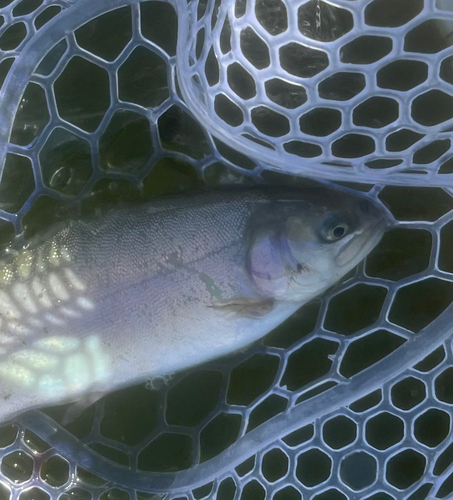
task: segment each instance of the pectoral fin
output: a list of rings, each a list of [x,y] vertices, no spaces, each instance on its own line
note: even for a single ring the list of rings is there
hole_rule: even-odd
[[[210,307],[219,311],[228,313],[232,313],[236,316],[243,317],[257,318],[265,316],[273,309],[274,303],[273,299],[267,298],[234,297],[236,298],[219,301],[214,304]]]

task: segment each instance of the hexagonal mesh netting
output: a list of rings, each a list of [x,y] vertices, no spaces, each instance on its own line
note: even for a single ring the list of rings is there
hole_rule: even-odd
[[[326,1],[238,0],[174,2],[127,0],[0,0],[0,160],[3,170],[0,186],[0,244],[9,251],[56,222],[112,204],[223,182],[278,182],[275,170],[337,181],[363,182],[348,188],[362,190],[386,211],[393,223],[379,245],[353,273],[322,297],[309,303],[262,341],[243,352],[173,377],[111,394],[63,427],[64,407],[30,412],[0,427],[0,499],[142,500],[162,497],[166,499],[387,500],[453,498],[453,347],[452,343],[453,285],[453,179],[451,135],[453,115],[452,13],[446,2],[430,0],[344,0]]]
[[[436,22],[451,17],[433,2],[384,0],[371,2],[300,0],[286,3],[282,0],[228,1],[200,0],[188,3],[187,12],[190,22],[180,24],[181,49],[177,61],[183,94],[193,113],[206,128],[229,145],[284,171],[332,179],[424,185],[450,186],[453,182],[442,165],[449,156],[453,102],[446,83],[451,80],[451,39],[436,28]],[[443,106],[442,114],[434,110]]]

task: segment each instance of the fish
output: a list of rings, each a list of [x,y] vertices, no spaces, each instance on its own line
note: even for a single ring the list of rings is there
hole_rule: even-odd
[[[365,198],[334,189],[312,186],[305,188],[269,187],[248,187],[163,197],[150,202],[114,209],[104,216],[74,220],[0,263],[0,421],[8,420],[27,410],[65,403],[91,402],[108,393],[133,384],[166,376],[245,348],[271,331],[303,305],[333,285],[358,264],[379,242],[387,226],[384,212]]]

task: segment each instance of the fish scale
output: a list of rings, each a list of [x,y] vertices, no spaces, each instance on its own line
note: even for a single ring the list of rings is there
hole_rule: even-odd
[[[10,265],[15,274],[3,289],[6,311],[13,319],[4,328],[10,340],[0,358],[0,396],[7,399],[1,410],[0,419],[27,408],[75,400],[92,401],[93,393],[102,394],[140,380],[169,374],[241,348],[266,334],[308,300],[333,283],[366,255],[379,240],[386,222],[376,208],[362,212],[360,198],[327,189],[290,190],[258,189],[205,193],[164,199],[147,204],[119,209],[94,219],[73,221],[49,240],[27,249],[27,259],[21,253]],[[323,239],[318,233],[318,226],[332,220],[324,214],[337,213],[340,207],[346,218],[354,214],[357,220],[348,237],[358,242],[351,255],[351,265],[340,267],[334,262],[349,249]],[[310,266],[298,277],[289,263],[298,260]],[[254,279],[254,269],[262,267],[266,267],[267,285],[262,290],[263,277]],[[274,237],[261,239],[267,232],[274,235],[276,223],[286,244]],[[298,232],[293,228],[296,217]]]

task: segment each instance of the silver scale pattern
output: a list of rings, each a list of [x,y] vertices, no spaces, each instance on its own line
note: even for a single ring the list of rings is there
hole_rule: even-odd
[[[137,185],[145,184],[162,159],[170,158],[192,168],[208,183],[214,170],[219,178],[266,181],[269,168],[325,178],[331,181],[351,180],[385,184],[372,187],[368,195],[392,214],[394,224],[384,245],[396,255],[402,241],[407,239],[404,258],[417,261],[416,270],[401,263],[386,275],[379,266],[379,247],[355,273],[316,302],[307,306],[281,331],[243,353],[173,378],[153,392],[141,387],[101,401],[66,430],[42,412],[32,412],[0,428],[0,498],[140,500],[160,495],[167,499],[386,500],[453,498],[452,392],[453,362],[451,322],[453,270],[449,253],[453,229],[453,191],[451,187],[451,115],[439,124],[415,124],[406,111],[413,101],[435,89],[452,99],[450,62],[448,47],[437,47],[434,54],[413,51],[409,59],[427,65],[429,77],[412,89],[379,90],[373,80],[377,70],[402,59],[401,36],[432,18],[452,16],[438,10],[433,1],[417,2],[421,13],[396,28],[366,27],[361,15],[374,5],[390,6],[389,1],[335,1],[328,5],[350,12],[355,26],[331,43],[311,39],[309,46],[324,49],[330,59],[325,71],[287,80],[306,89],[308,101],[290,110],[274,105],[265,90],[265,79],[282,75],[274,51],[268,72],[255,70],[239,51],[241,29],[251,27],[265,40],[270,38],[249,2],[244,17],[233,20],[235,4],[223,2],[212,33],[218,34],[227,14],[233,26],[232,53],[224,58],[217,36],[213,45],[220,62],[220,84],[209,85],[205,67],[212,41],[206,34],[197,59],[196,45],[180,43],[177,57],[173,45],[158,43],[146,28],[145,15],[178,13],[178,40],[195,39],[202,25],[209,34],[215,4],[197,2],[170,4],[132,0],[86,1],[17,0],[1,4],[0,71],[7,74],[0,93],[0,154],[4,171],[0,186],[1,220],[19,236],[33,221],[29,216],[45,194],[50,200],[76,207],[105,179]],[[315,86],[340,71],[339,48],[366,32],[393,39],[393,50],[373,64],[354,66],[354,73],[365,75],[365,87],[347,103],[320,99]],[[127,125],[148,122],[151,145],[148,157],[129,170],[105,160],[104,143],[121,111],[129,111]],[[96,17],[120,11],[122,20],[130,14],[131,36],[115,54],[102,54],[85,46],[79,28]],[[317,158],[300,160],[281,148],[288,138],[263,134],[249,113],[253,106],[265,106],[290,118],[293,136],[320,146],[322,153]],[[400,103],[397,120],[378,128],[354,125],[354,108],[379,93]],[[326,165],[334,160],[330,146],[344,133],[364,133],[376,141],[376,150],[346,162],[352,167]],[[339,111],[344,119],[336,132],[321,138],[297,129],[300,115],[326,106]],[[168,87],[154,80],[146,82],[154,91],[136,103],[127,79],[136,65],[137,47],[145,47],[140,63],[163,67]],[[257,95],[250,102],[236,94],[228,79],[225,61],[240,64],[256,77]],[[91,77],[94,99],[73,115],[62,97],[75,91],[68,83],[78,71]],[[215,111],[215,96],[221,91],[240,107],[244,121],[234,133]],[[77,151],[78,169],[51,169],[45,146],[62,144]],[[403,151],[393,152],[383,149],[389,134],[406,127],[423,135]],[[283,167],[272,152],[254,145],[250,160],[229,149],[233,136],[240,151],[250,152],[250,146],[237,130],[269,143],[285,161]],[[365,162],[400,158],[404,163],[381,170],[366,168]],[[122,422],[121,407],[134,410],[140,423]],[[165,132],[174,121],[186,131],[169,138]],[[415,166],[429,175],[401,172],[413,169],[416,152],[425,161]],[[110,99],[104,102],[94,83],[104,81]],[[8,198],[17,171],[23,188]],[[238,380],[259,381],[242,394]],[[203,153],[190,149],[195,136],[205,149]],[[418,217],[408,206],[416,201],[412,194],[419,194]],[[318,372],[300,370],[314,358]],[[174,453],[169,464],[178,470],[164,469],[168,449]],[[388,186],[403,183],[425,186],[413,189]],[[293,20],[290,35],[303,40]],[[204,397],[204,388],[209,380],[212,397]],[[354,325],[344,319],[346,313],[358,318]],[[260,5],[269,10],[276,2],[267,0]],[[366,308],[366,314],[359,316],[353,306]],[[379,352],[381,345],[391,346],[392,352]],[[282,32],[281,45],[292,40]],[[431,299],[439,309],[425,308]],[[114,18],[103,17],[116,30]],[[195,72],[199,79],[181,78]],[[186,404],[185,411],[178,413],[177,405]],[[192,119],[201,119],[204,131]],[[117,462],[106,460],[93,449]],[[300,2],[301,8],[315,2]],[[200,95],[211,96],[202,103]]]

